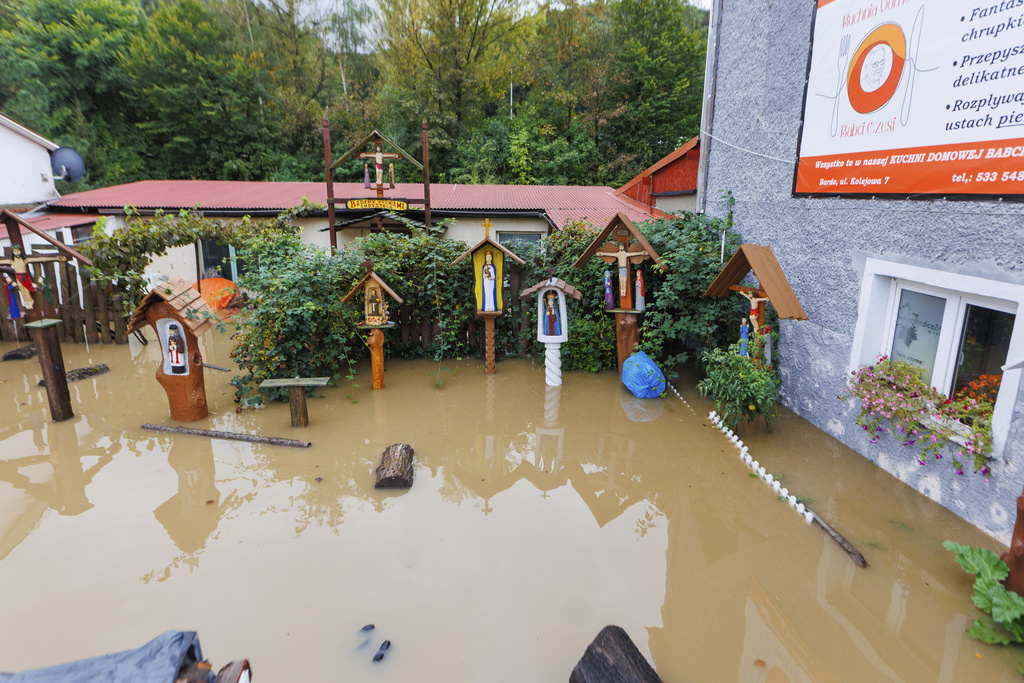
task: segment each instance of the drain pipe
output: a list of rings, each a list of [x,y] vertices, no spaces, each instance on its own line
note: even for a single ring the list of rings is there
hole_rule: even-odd
[[[702,109],[701,113],[699,166],[697,177],[696,198],[697,213],[706,213],[707,195],[708,163],[713,125],[719,56],[719,50],[721,30],[721,19],[725,0],[715,0],[711,5],[708,32],[708,41],[704,77]]]

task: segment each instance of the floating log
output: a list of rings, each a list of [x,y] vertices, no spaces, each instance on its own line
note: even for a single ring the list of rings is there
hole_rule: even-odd
[[[604,628],[590,645],[573,671],[569,683],[663,683],[660,678],[622,628],[612,625]]]
[[[813,521],[816,523],[830,535],[835,542],[847,552],[856,564],[862,568],[868,568],[868,563],[864,557],[850,542],[816,514],[808,509],[813,516]]]
[[[107,373],[110,368],[105,364],[98,364],[82,368],[78,368],[66,372],[66,382],[73,382]],[[46,380],[42,379],[38,382],[38,386],[46,386]]]
[[[27,359],[36,355],[36,349],[34,345],[13,349],[3,354],[2,359],[3,361]]]
[[[291,439],[238,433],[173,426],[156,425],[147,423],[142,425],[143,429],[172,433],[192,435],[262,444],[301,448],[308,448],[312,443]]]
[[[390,445],[384,450],[380,466],[376,470],[377,480],[374,488],[408,488],[412,486],[413,480],[413,471],[412,460],[414,453],[413,448],[407,444],[400,443]]]

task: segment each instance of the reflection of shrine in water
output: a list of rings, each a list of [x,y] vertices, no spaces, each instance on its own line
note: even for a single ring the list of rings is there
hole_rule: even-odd
[[[76,516],[92,508],[85,489],[121,448],[121,443],[109,441],[99,429],[94,429],[84,418],[63,425],[44,421],[38,412],[25,417],[22,422],[0,431],[0,441],[13,445],[12,452],[0,461],[0,482],[5,482],[26,495],[20,501],[12,503],[12,509],[0,516],[0,561],[23,541],[50,508],[61,515]]]

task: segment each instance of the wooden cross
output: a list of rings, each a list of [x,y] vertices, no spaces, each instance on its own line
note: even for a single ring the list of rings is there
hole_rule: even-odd
[[[362,263],[365,267],[368,275],[372,272],[373,264],[374,266],[374,261],[371,259],[368,259]]]
[[[631,293],[630,264],[638,264],[651,256],[638,242],[627,246],[623,241],[607,242],[596,250],[595,254],[609,264],[618,263],[619,301],[620,309],[631,310],[633,306]]]
[[[384,159],[400,159],[403,155],[396,153],[387,153],[383,152],[383,146],[381,140],[375,143],[375,152],[360,152],[357,158],[364,159],[374,159],[376,187],[377,197],[382,198],[384,190]]]
[[[489,238],[490,228],[494,227],[493,223],[490,222],[489,218],[485,218],[485,220],[482,225],[485,229],[485,237]]]

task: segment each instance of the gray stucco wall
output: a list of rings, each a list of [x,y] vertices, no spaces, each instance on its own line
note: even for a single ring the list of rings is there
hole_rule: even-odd
[[[781,370],[785,405],[905,482],[1006,544],[1015,519],[1015,502],[1024,481],[1024,390],[1018,394],[1006,447],[993,466],[993,474],[987,482],[979,475],[957,476],[948,460],[918,466],[915,449],[903,447],[889,436],[872,445],[867,434],[854,424],[859,407],[836,399],[845,385],[856,324],[864,263],[868,256],[1024,285],[1024,206],[1010,203],[792,197],[793,163],[767,159],[729,145],[785,160],[796,159],[814,0],[724,0],[721,14],[715,104],[711,140],[703,152],[708,155],[707,213],[722,216],[726,210],[718,199],[720,191],[731,190],[735,198],[734,216],[744,241],[770,245],[810,319],[781,324]]]

